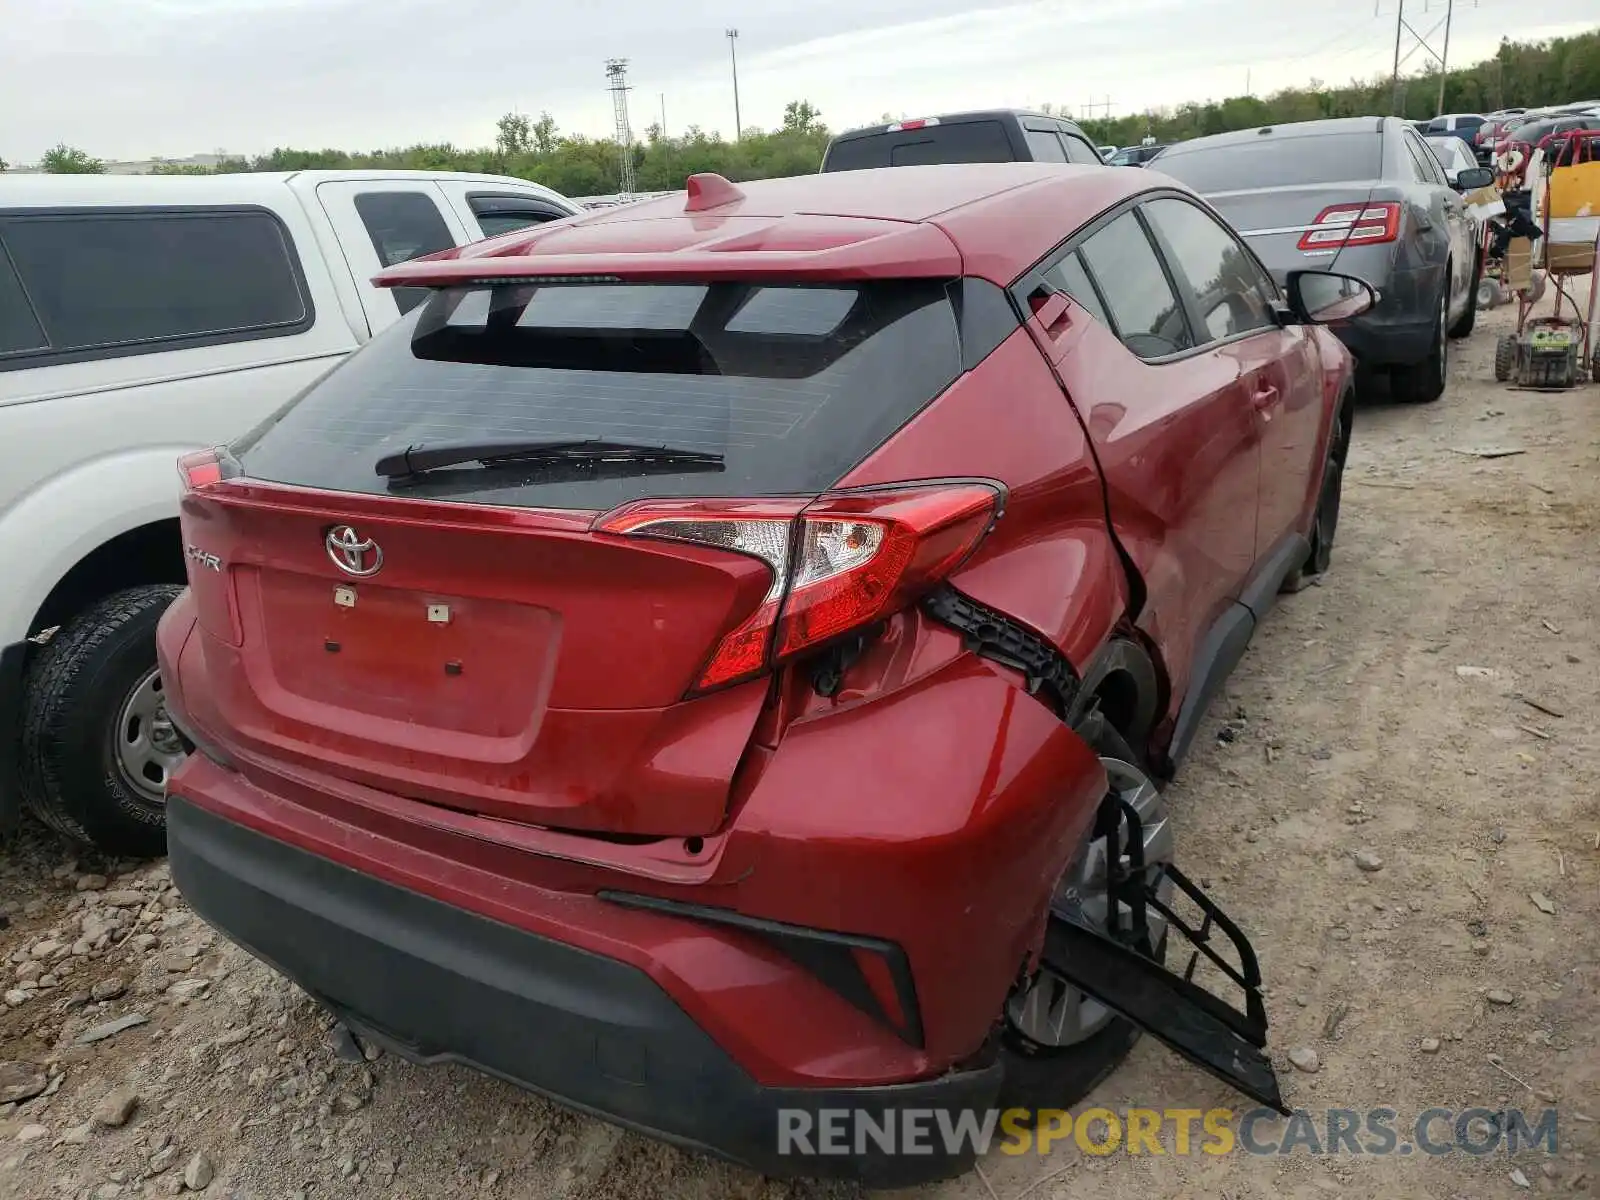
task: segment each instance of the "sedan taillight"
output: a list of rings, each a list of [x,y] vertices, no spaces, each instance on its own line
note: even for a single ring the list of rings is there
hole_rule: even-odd
[[[1305,251],[1392,242],[1398,237],[1400,221],[1400,204],[1393,202],[1333,205],[1325,208],[1299,240],[1298,249]]]
[[[803,501],[646,500],[632,503],[599,518],[595,532],[676,540],[740,552],[763,560],[772,570],[772,584],[755,612],[722,637],[693,689],[700,692],[758,675],[769,666],[898,612],[961,565],[988,531],[1000,511],[1001,493],[996,486],[963,483],[876,490]]]

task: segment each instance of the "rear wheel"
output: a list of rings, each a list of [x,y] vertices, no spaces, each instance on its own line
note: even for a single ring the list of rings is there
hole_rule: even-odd
[[[167,777],[180,764],[190,748],[167,717],[155,649],[155,629],[162,614],[181,588],[155,584],[113,594],[84,612],[54,635],[30,667],[24,698],[20,776],[23,797],[30,811],[58,832],[112,854],[151,858],[165,852],[164,789]]]
[[[1000,1051],[1005,1071],[999,1107],[1028,1109],[1031,1117],[1043,1108],[1067,1108],[1087,1095],[1121,1063],[1141,1036],[1139,1029],[1066,981],[1044,962],[1032,980],[1012,993],[1006,1005]],[[1173,854],[1173,836],[1163,800],[1152,777],[1125,739],[1097,712],[1078,731],[1100,756],[1112,790],[1141,814],[1146,862],[1170,862]],[[1103,923],[1108,911],[1107,856],[1108,840],[1090,838],[1080,849],[1058,884],[1057,896],[1074,896],[1090,918]],[[1156,959],[1165,960],[1167,937],[1165,919],[1151,909],[1149,919]]]
[[[1449,327],[1449,337],[1458,339],[1467,337],[1473,331],[1480,297],[1479,283],[1482,278],[1482,261],[1481,254],[1474,259],[1474,273],[1468,296],[1465,310],[1455,324]]]
[[[1353,406],[1346,402],[1336,412],[1330,435],[1321,488],[1309,538],[1311,547],[1306,561],[1283,581],[1282,590],[1286,592],[1298,592],[1308,584],[1311,578],[1323,574],[1330,567],[1342,499],[1342,481],[1350,440],[1350,422]]]
[[[1426,358],[1420,362],[1395,369],[1392,375],[1392,389],[1397,398],[1413,402],[1433,402],[1444,393],[1448,377],[1449,342],[1448,331],[1448,281],[1443,288],[1433,329],[1431,350]]]
[[[1497,382],[1508,382],[1512,377],[1516,364],[1517,345],[1514,335],[1502,334],[1497,341],[1494,362],[1494,375]]]

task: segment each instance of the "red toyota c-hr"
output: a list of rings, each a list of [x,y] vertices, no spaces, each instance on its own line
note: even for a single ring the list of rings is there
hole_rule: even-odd
[[[699,175],[683,195],[580,217],[390,268],[378,281],[421,297],[409,315],[242,439],[180,463],[189,583],[157,635],[169,714],[198,749],[168,785],[169,842],[174,880],[207,921],[303,986],[353,1030],[421,1061],[460,1060],[612,1121],[778,1174],[844,1174],[898,1184],[963,1170],[972,1148],[905,1155],[874,1141],[835,1158],[782,1138],[841,1108],[892,1124],[896,1113],[1073,1103],[1118,1063],[1142,1028],[1262,1102],[1282,1108],[1265,1045],[1259,974],[1246,938],[1178,869],[1157,783],[1184,754],[1205,707],[1278,592],[1328,567],[1350,426],[1351,361],[1323,324],[1363,312],[1372,290],[1341,275],[1297,273],[1282,293],[1245,245],[1196,196],[1155,172],[1028,163],[870,170],[746,184]],[[1242,1012],[1162,965],[1171,934],[1190,940],[1246,995]]]

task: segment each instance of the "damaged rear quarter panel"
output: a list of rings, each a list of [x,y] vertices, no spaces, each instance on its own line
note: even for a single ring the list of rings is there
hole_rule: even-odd
[[[1127,581],[1108,530],[1101,482],[1083,427],[1026,328],[1019,328],[973,371],[965,376],[841,482],[848,487],[935,477],[986,477],[1001,480],[1009,491],[1004,515],[950,582],[964,594],[1044,634],[1081,673],[1127,609]]]

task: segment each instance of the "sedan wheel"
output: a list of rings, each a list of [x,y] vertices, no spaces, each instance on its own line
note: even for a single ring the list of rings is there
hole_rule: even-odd
[[[1433,402],[1444,394],[1448,378],[1449,343],[1448,308],[1449,288],[1447,283],[1442,290],[1432,335],[1432,344],[1429,356],[1420,362],[1394,370],[1392,378],[1392,389],[1397,398],[1414,402]]]

